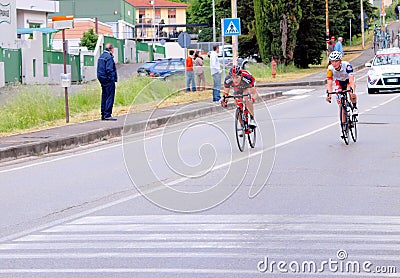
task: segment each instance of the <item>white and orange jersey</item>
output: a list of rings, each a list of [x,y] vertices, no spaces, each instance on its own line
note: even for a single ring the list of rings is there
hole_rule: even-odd
[[[334,65],[329,65],[327,71],[327,79],[337,81],[335,80],[341,81],[345,81],[349,79],[349,76],[354,76],[353,68],[351,64],[349,62],[343,61],[341,62],[341,66],[339,70],[337,70],[332,66]]]

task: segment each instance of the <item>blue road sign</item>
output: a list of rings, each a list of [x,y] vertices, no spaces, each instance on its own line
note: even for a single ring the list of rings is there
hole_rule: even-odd
[[[241,35],[240,18],[225,18],[223,20],[224,36],[228,36]]]
[[[191,39],[189,34],[186,32],[182,32],[178,37],[178,44],[183,48],[187,48],[189,47],[191,43]]]

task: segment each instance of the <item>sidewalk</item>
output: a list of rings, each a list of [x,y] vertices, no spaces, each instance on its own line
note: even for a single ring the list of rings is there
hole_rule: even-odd
[[[140,132],[146,129],[151,129],[163,126],[168,122],[174,122],[175,123],[190,120],[196,118],[221,112],[224,108],[218,106],[207,101],[201,101],[190,105],[190,108],[182,108],[186,105],[179,105],[157,109],[153,115],[151,111],[137,113],[137,121],[133,124],[128,125],[124,127],[125,115],[118,117],[118,121],[105,121],[97,120],[57,127],[39,131],[0,138],[0,162],[31,156],[36,156],[73,148],[122,136],[124,128],[130,130],[130,133]],[[326,73],[323,71],[295,81],[278,83],[257,84],[257,87],[305,86],[316,85],[322,85],[326,83]],[[374,56],[373,50],[369,48],[351,62],[355,70],[363,68],[365,63],[370,61]],[[263,100],[266,100],[282,96],[282,92],[275,92],[266,94],[261,96]]]

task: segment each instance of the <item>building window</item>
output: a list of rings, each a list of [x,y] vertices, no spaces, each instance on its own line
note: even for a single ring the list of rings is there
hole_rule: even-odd
[[[39,23],[29,23],[29,28],[40,28],[41,26],[41,24]]]
[[[41,24],[39,23],[29,23],[29,28],[40,28],[41,26]],[[30,34],[29,37],[29,39],[33,39],[33,34]]]
[[[172,24],[176,23],[176,9],[168,9],[168,20],[170,24]]]
[[[161,9],[160,8],[156,8],[155,11],[155,19],[161,19]],[[157,23],[157,20],[156,21]]]
[[[144,19],[145,17],[145,9],[141,8],[139,10],[139,23],[145,23]]]

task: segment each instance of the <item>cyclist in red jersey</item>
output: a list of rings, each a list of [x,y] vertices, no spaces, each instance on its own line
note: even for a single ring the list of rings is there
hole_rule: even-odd
[[[255,85],[255,78],[251,74],[251,73],[245,70],[242,70],[239,66],[235,65],[230,70],[229,75],[225,78],[224,83],[224,97],[229,95],[230,88],[233,88],[234,95],[245,94],[251,94],[251,101],[247,95],[244,99],[250,114],[250,118],[249,125],[254,128],[256,125],[254,118],[254,107],[253,102],[258,98],[258,94]],[[221,101],[221,105],[226,107],[227,103],[227,98],[223,98]],[[235,103],[237,101],[235,98]]]

